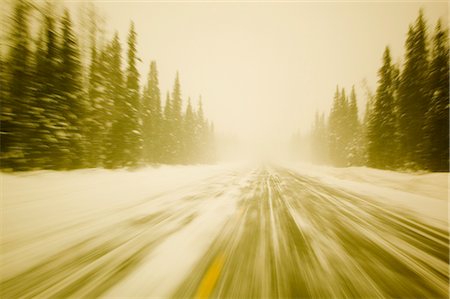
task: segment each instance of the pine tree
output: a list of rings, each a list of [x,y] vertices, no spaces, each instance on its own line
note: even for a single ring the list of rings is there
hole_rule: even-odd
[[[183,163],[190,163],[195,162],[194,154],[198,150],[195,143],[195,118],[190,98],[188,98],[188,102],[186,110],[182,128],[183,130],[182,134],[183,142]]]
[[[123,143],[125,158],[125,162],[127,166],[134,166],[139,163],[142,146],[142,140],[139,116],[140,107],[139,90],[139,74],[136,66],[138,58],[137,59],[136,42],[136,34],[133,21],[130,27],[128,39],[128,62],[126,84],[126,93],[125,100],[126,104],[123,111],[124,116],[122,124],[125,130],[124,142]]]
[[[349,139],[346,148],[347,156],[346,158],[348,165],[362,165],[363,154],[361,145],[363,141],[362,138],[361,126],[359,122],[358,115],[358,111],[356,93],[353,85],[350,96],[350,100],[348,108],[348,121],[347,126],[349,133]]]
[[[329,116],[329,121],[328,119],[329,127],[329,139],[328,137],[329,143],[329,150],[331,162],[336,165],[338,162],[338,155],[337,151],[339,140],[339,128],[340,106],[340,100],[341,98],[339,88],[337,85],[332,106]]]
[[[359,124],[358,115],[358,111],[356,94],[354,86],[352,86],[351,95],[350,94],[349,112],[348,110],[349,116],[349,126],[353,132],[358,128]]]
[[[369,166],[380,168],[391,168],[395,165],[396,151],[395,136],[396,138],[396,124],[394,100],[395,82],[395,72],[392,65],[391,60],[389,47],[386,47],[383,57],[383,65],[378,72],[379,78],[377,91],[373,108],[370,116],[368,128],[368,158]]]
[[[105,166],[108,168],[115,168],[125,166],[125,147],[124,140],[126,133],[126,129],[123,123],[126,116],[124,113],[126,110],[125,84],[122,72],[122,51],[118,33],[116,32],[108,48],[108,57],[106,67],[107,78],[106,83],[106,93],[108,98],[112,101],[111,105],[112,107],[110,115],[111,128],[107,133],[106,142],[106,155]]]
[[[311,151],[311,156],[314,162],[320,164],[327,162],[328,153],[327,134],[324,113],[320,114],[316,111],[314,123],[311,133],[311,146],[310,153]]]
[[[339,164],[342,166],[348,166],[349,164],[348,158],[349,154],[348,149],[349,151],[349,146],[353,133],[353,129],[351,126],[352,121],[350,114],[350,110],[348,98],[344,88],[342,88],[341,95],[340,106],[339,129],[340,140],[338,149],[339,159]]]
[[[166,99],[164,109],[164,117],[162,125],[163,129],[162,140],[162,149],[163,147],[162,161],[165,163],[172,163],[174,156],[174,128],[172,116],[172,100],[168,91],[166,94]]]
[[[14,7],[12,29],[10,37],[11,45],[7,59],[8,72],[7,97],[2,101],[1,108],[1,130],[0,134],[1,138],[1,168],[17,170],[27,170],[27,153],[30,151],[28,142],[31,132],[30,127],[32,124],[29,113],[29,107],[31,99],[31,88],[32,84],[30,64],[31,54],[29,40],[30,42],[29,25],[29,15],[30,7],[28,2],[24,0],[18,0]]]
[[[195,157],[195,161],[202,163],[208,162],[210,160],[208,151],[208,147],[210,136],[211,131],[207,120],[204,115],[203,106],[203,102],[201,96],[200,96],[197,110],[195,120],[195,146],[196,150],[193,156]]]
[[[346,148],[349,141],[350,129],[349,131],[348,105],[348,101],[343,87],[340,93],[337,86],[333,102],[333,106],[329,116],[329,148],[330,158],[332,163],[337,166],[347,166],[346,152]]]
[[[62,43],[60,51],[60,66],[58,75],[60,96],[58,105],[60,110],[61,120],[57,130],[60,147],[63,153],[62,157],[57,166],[59,168],[77,168],[83,166],[84,154],[84,147],[83,124],[86,103],[82,96],[82,80],[81,75],[82,70],[79,55],[79,51],[75,37],[72,28],[72,24],[68,10],[65,9],[62,20]]]
[[[159,146],[161,142],[161,123],[162,119],[161,110],[161,103],[159,85],[157,68],[155,60],[150,63],[150,69],[147,86],[144,91],[143,100],[143,135],[144,145],[143,143],[144,160],[149,163],[154,163],[160,161],[161,151]]]
[[[6,65],[6,64],[0,52],[0,103],[1,103],[7,99],[7,87],[6,89],[7,84]]]
[[[179,76],[178,72],[177,72],[172,93],[171,102],[172,100],[171,113],[171,119],[173,127],[173,153],[174,157],[173,158],[176,163],[178,163],[181,161],[182,143],[182,105],[181,90],[180,85]]]
[[[429,81],[431,93],[431,102],[427,112],[424,126],[425,136],[425,152],[426,154],[425,167],[433,171],[449,171],[449,90],[448,86],[449,82],[449,64],[448,31],[442,27],[439,19],[436,28],[433,43],[431,66],[430,67],[430,79]]]
[[[105,158],[104,156],[106,151],[105,145],[107,136],[109,129],[108,123],[109,119],[108,111],[110,111],[110,99],[107,98],[106,87],[107,70],[105,63],[108,48],[98,53],[95,42],[92,49],[91,64],[89,74],[89,88],[88,93],[89,99],[89,103],[86,110],[87,116],[85,121],[88,152],[87,155],[87,162],[89,167],[95,167],[103,165]]]
[[[406,51],[404,69],[401,75],[399,90],[398,105],[398,116],[400,153],[399,157],[403,157],[404,163],[406,167],[419,166],[423,161],[423,130],[425,114],[428,109],[430,93],[427,85],[428,79],[428,53],[426,39],[426,26],[422,10],[421,10],[414,26],[410,26],[406,43]]]
[[[60,122],[64,121],[58,108],[60,96],[58,77],[59,67],[59,51],[57,43],[57,33],[55,27],[55,21],[52,15],[52,8],[48,7],[47,9],[43,28],[39,37],[37,49],[35,53],[34,93],[35,103],[30,111],[36,125],[35,134],[31,137],[30,141],[32,145],[31,155],[33,160],[32,164],[37,167],[49,169],[56,168],[56,164],[63,154],[60,146],[59,141],[56,137],[58,131],[55,130],[58,126]]]

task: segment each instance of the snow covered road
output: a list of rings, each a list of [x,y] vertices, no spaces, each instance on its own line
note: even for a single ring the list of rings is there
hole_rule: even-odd
[[[94,297],[169,297],[274,298],[287,297],[342,298],[394,297],[399,298],[447,298],[449,271],[448,221],[441,216],[434,218],[418,209],[388,203],[374,189],[366,193],[334,184],[289,168],[271,165],[252,167],[229,165],[156,170],[125,173],[73,173],[69,179],[62,179],[61,175],[39,174],[19,177],[2,174],[1,296],[5,298]],[[446,201],[429,198],[429,203],[441,210],[448,206]],[[418,197],[405,192],[392,191],[393,196]],[[43,183],[54,182],[53,188],[40,188]]]

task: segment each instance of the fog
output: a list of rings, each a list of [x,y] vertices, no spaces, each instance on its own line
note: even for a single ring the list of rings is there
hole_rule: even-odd
[[[447,2],[336,2],[256,3],[190,2],[186,3],[132,2],[125,5],[121,2],[101,1],[96,4],[104,14],[109,32],[118,28],[122,40],[126,39],[131,19],[135,22],[138,38],[139,68],[142,81],[146,79],[150,60],[156,60],[160,71],[161,91],[171,90],[176,70],[180,72],[183,101],[189,96],[196,100],[202,94],[205,112],[215,124],[217,133],[230,137],[235,136],[240,140],[258,146],[284,142],[298,129],[305,133],[310,130],[316,111],[329,112],[336,84],[349,90],[355,84],[361,117],[364,110],[366,98],[362,81],[366,80],[372,91],[376,88],[377,71],[381,64],[382,53],[385,46],[390,45],[394,62],[400,62],[404,54],[403,48],[409,24],[415,20],[418,10],[422,7],[430,29],[434,28],[437,18],[441,17],[447,23]]]

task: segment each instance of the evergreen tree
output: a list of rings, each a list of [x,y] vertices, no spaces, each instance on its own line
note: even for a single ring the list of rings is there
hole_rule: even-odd
[[[180,85],[179,76],[178,72],[177,72],[172,93],[171,102],[172,100],[171,113],[171,119],[173,127],[173,155],[174,162],[178,163],[181,161],[182,149],[182,105],[181,90]]]
[[[353,132],[359,127],[358,112],[357,101],[356,94],[354,86],[352,86],[348,111],[349,115],[349,126]]]
[[[1,50],[0,53],[0,102],[3,102],[7,97],[7,87],[6,89],[7,84],[6,65],[6,64],[1,54]]]
[[[428,53],[426,39],[426,26],[422,10],[421,10],[414,26],[410,26],[406,43],[406,52],[404,68],[401,77],[399,89],[398,106],[398,117],[400,148],[400,153],[399,157],[403,157],[405,166],[409,167],[414,165],[417,166],[423,163],[423,130],[425,114],[428,109],[430,93],[427,85],[428,79]]]
[[[378,72],[379,76],[378,86],[376,94],[374,106],[370,116],[368,130],[368,158],[369,166],[380,168],[392,168],[395,164],[395,160],[396,146],[395,142],[396,132],[396,125],[394,101],[395,82],[394,79],[395,74],[392,67],[389,47],[386,47],[383,57],[383,65]]]
[[[111,108],[109,102],[106,92],[106,79],[107,73],[105,64],[107,48],[99,54],[95,44],[95,42],[92,51],[91,62],[89,74],[89,88],[88,92],[89,100],[86,111],[87,116],[85,121],[87,142],[87,160],[88,166],[93,167],[101,166],[104,160],[105,160],[104,155],[106,151],[105,144],[107,136],[106,132],[109,131],[108,123],[109,117],[108,112]]]
[[[347,166],[346,151],[347,144],[349,140],[348,115],[348,103],[344,88],[343,87],[340,93],[337,86],[334,98],[333,105],[329,118],[329,148],[330,158],[332,163],[337,166]]]
[[[106,143],[106,158],[105,165],[109,168],[115,168],[125,166],[125,152],[126,144],[123,142],[126,135],[126,128],[124,125],[126,117],[124,113],[127,107],[126,102],[124,77],[122,73],[122,51],[118,33],[116,32],[107,50],[108,55],[106,67],[107,78],[106,83],[106,92],[107,96],[111,101],[112,108],[109,117],[110,117],[111,129],[107,132]]]
[[[208,162],[212,160],[212,153],[209,152],[212,150],[212,142],[211,130],[210,125],[204,115],[202,98],[200,97],[196,114],[195,121],[195,132],[194,130],[195,150],[193,155],[194,161],[202,163]]]
[[[350,96],[350,100],[348,108],[348,121],[347,126],[349,133],[349,140],[346,146],[347,157],[346,158],[348,165],[362,165],[363,161],[362,137],[361,126],[359,122],[358,115],[358,111],[356,93],[353,85]]]
[[[31,155],[33,160],[32,165],[43,168],[56,168],[56,164],[63,154],[57,136],[58,131],[54,130],[64,120],[59,109],[60,93],[58,88],[59,56],[59,51],[57,43],[57,33],[55,27],[55,21],[52,15],[51,7],[48,7],[46,13],[43,29],[39,37],[37,49],[35,53],[34,93],[35,103],[30,109],[36,128],[34,133],[30,140],[32,144],[32,150]]]
[[[27,169],[27,153],[30,151],[28,141],[31,134],[30,126],[32,125],[28,108],[31,100],[30,96],[32,83],[30,76],[31,72],[30,67],[31,52],[29,43],[30,39],[29,28],[29,15],[30,7],[28,2],[24,0],[17,0],[14,8],[12,29],[10,37],[11,43],[7,60],[8,73],[7,88],[7,97],[3,99],[1,106],[1,130],[0,134],[1,138],[1,167],[16,170],[23,170]]]
[[[162,161],[165,163],[172,163],[174,156],[174,126],[172,116],[172,101],[169,93],[167,91],[165,104],[164,109],[163,129],[162,140],[162,144],[163,150]]]
[[[126,82],[126,91],[125,100],[126,104],[122,113],[124,114],[121,125],[124,125],[125,132],[123,144],[124,150],[124,160],[127,166],[132,166],[137,165],[140,159],[142,140],[139,116],[140,107],[139,90],[139,76],[136,65],[138,59],[136,49],[136,34],[133,21],[130,27],[128,39],[128,62]]]
[[[336,149],[338,148],[339,138],[339,132],[338,128],[339,124],[340,108],[339,102],[341,97],[338,86],[337,85],[332,106],[329,116],[329,121],[328,119],[329,127],[329,132],[328,130],[329,136],[328,138],[329,142],[329,149],[330,159],[333,164],[337,164],[338,156]]]
[[[442,27],[439,19],[436,28],[433,43],[431,66],[430,67],[430,78],[429,82],[431,91],[431,102],[427,112],[424,126],[425,136],[425,151],[426,155],[425,166],[432,171],[449,171],[449,64],[448,31]]]
[[[311,136],[311,156],[314,162],[321,164],[327,162],[328,158],[328,150],[327,135],[327,131],[324,113],[320,114],[316,111],[314,123]]]
[[[353,120],[351,116],[350,117],[350,112],[349,101],[344,88],[342,88],[341,95],[340,106],[339,127],[340,141],[338,149],[339,155],[340,165],[345,166],[349,166],[348,156],[349,158],[349,146],[353,133],[353,129],[351,126]]]
[[[146,162],[154,163],[160,161],[161,151],[160,147],[161,139],[161,124],[162,120],[161,109],[161,103],[159,85],[157,68],[155,60],[150,63],[150,69],[147,86],[144,91],[143,102],[143,138],[144,142],[143,146],[144,158]]]
[[[86,103],[82,96],[81,65],[79,58],[79,51],[73,31],[69,12],[65,9],[62,21],[62,43],[60,53],[60,66],[58,75],[60,96],[58,107],[61,117],[61,123],[59,124],[57,133],[61,150],[63,154],[57,166],[60,168],[77,168],[83,166],[84,155],[83,120],[85,113]]]
[[[183,130],[182,138],[183,136],[183,161],[186,163],[191,163],[196,161],[194,156],[198,149],[195,143],[195,117],[191,103],[191,99],[189,97],[182,128]]]

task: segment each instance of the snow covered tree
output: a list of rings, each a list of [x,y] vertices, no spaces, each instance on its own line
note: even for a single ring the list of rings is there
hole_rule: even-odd
[[[314,123],[311,131],[310,142],[311,149],[310,150],[312,160],[316,163],[321,164],[328,162],[328,154],[327,129],[325,121],[325,117],[324,113],[320,114],[316,111]]]
[[[93,167],[102,166],[105,159],[107,140],[108,135],[107,134],[110,130],[110,112],[112,108],[112,100],[107,93],[107,81],[108,75],[107,66],[109,49],[105,49],[99,53],[95,43],[94,44],[92,50],[91,62],[89,74],[89,91],[88,89],[89,101],[86,111],[86,120],[85,124],[86,128],[87,145],[87,165]]]
[[[188,102],[184,118],[183,119],[182,133],[183,143],[183,162],[186,163],[195,162],[195,155],[198,150],[198,146],[196,143],[195,129],[196,125],[194,112],[191,104],[191,100],[192,99],[188,98]]]
[[[397,149],[396,141],[396,126],[394,94],[395,90],[395,76],[393,67],[391,62],[390,51],[389,47],[386,47],[383,57],[383,65],[378,72],[379,78],[376,94],[368,125],[368,160],[369,166],[380,168],[392,168],[395,164],[396,153]]]
[[[156,62],[152,61],[150,64],[150,69],[148,77],[148,82],[143,95],[143,158],[145,162],[150,163],[160,162],[161,154],[161,150],[160,146],[161,142],[162,117],[161,104],[161,100]]]
[[[329,132],[329,151],[330,159],[333,164],[337,166],[347,166],[346,150],[347,144],[349,140],[350,131],[348,125],[349,120],[348,117],[348,101],[345,92],[344,87],[340,92],[337,86],[335,94],[332,108],[329,117]]]
[[[350,96],[350,100],[348,108],[347,122],[346,126],[348,131],[349,137],[348,135],[349,140],[347,141],[346,148],[347,155],[346,158],[348,165],[362,165],[363,163],[364,150],[362,145],[363,141],[363,134],[359,120],[358,116],[358,112],[357,99],[355,89],[353,85]]]
[[[182,143],[182,124],[183,126],[182,119],[182,105],[181,90],[179,76],[178,72],[177,72],[173,88],[171,99],[171,119],[173,127],[173,156],[174,162],[178,163],[181,162],[182,148],[183,144]]]
[[[407,167],[423,165],[424,140],[423,129],[425,119],[425,115],[428,109],[430,95],[428,81],[428,77],[429,69],[426,30],[426,26],[422,10],[421,10],[414,26],[410,26],[405,46],[406,47],[405,62],[399,85],[398,110],[399,139],[400,151],[399,157],[403,157],[403,164]]]
[[[180,83],[177,73],[171,99],[168,94],[163,116],[156,63],[151,61],[148,81],[141,101],[139,90],[139,75],[137,68],[136,33],[132,22],[129,31],[126,75],[122,73],[121,58],[121,47],[117,32],[110,43],[105,43],[94,6],[90,6],[89,12],[96,16],[88,25],[89,41],[81,34],[81,41],[90,48],[90,59],[83,55],[84,64],[90,67],[83,67],[81,56],[87,49],[79,46],[68,10],[64,10],[62,17],[55,15],[54,3],[47,3],[46,7],[23,0],[15,0],[11,24],[9,51],[6,57],[0,57],[1,135],[1,168],[10,170],[53,169],[61,170],[85,167],[101,167],[116,168],[136,165],[142,161],[153,163],[191,163],[193,154],[200,145],[193,142],[198,140],[202,147],[212,139],[212,126],[206,120],[202,121],[202,131],[197,133],[197,117],[190,102],[183,114]],[[42,25],[35,42],[28,31],[30,16],[37,11],[42,18],[36,18]],[[145,157],[140,157],[144,146]]]
[[[0,52],[0,102],[2,102],[6,99],[8,94],[7,91],[7,81],[6,64]]]
[[[11,42],[7,60],[7,85],[8,89],[5,97],[2,101],[1,105],[1,135],[1,167],[16,170],[25,170],[28,168],[27,161],[27,155],[30,150],[28,141],[31,133],[30,127],[33,126],[30,116],[28,108],[32,100],[31,93],[32,81],[30,63],[31,58],[29,26],[29,18],[30,6],[28,2],[24,0],[17,0],[13,11],[11,32],[10,37]]]
[[[107,85],[106,91],[107,97],[112,101],[111,105],[112,105],[109,115],[110,128],[107,132],[107,136],[105,142],[106,151],[105,164],[106,168],[115,168],[125,166],[125,147],[124,140],[127,128],[123,124],[125,117],[124,111],[126,111],[125,84],[122,69],[122,50],[118,34],[116,31],[113,38],[107,49],[108,54],[106,64],[106,87]]]
[[[166,99],[164,109],[164,116],[162,124],[162,162],[167,163],[172,163],[175,152],[174,154],[174,138],[175,140],[174,131],[174,125],[172,117],[172,100],[168,91],[166,94]]]
[[[125,105],[121,113],[123,114],[121,124],[124,128],[125,132],[122,144],[124,156],[124,161],[126,166],[132,166],[137,165],[140,160],[142,141],[141,131],[139,117],[140,106],[139,89],[139,74],[136,66],[138,58],[137,59],[136,42],[136,34],[133,21],[130,27],[128,38],[128,65],[126,73],[126,84]]]
[[[61,23],[62,27],[62,41],[60,51],[60,64],[58,76],[59,82],[60,100],[59,98],[58,108],[62,117],[61,122],[58,127],[58,138],[63,155],[57,166],[59,168],[78,168],[83,165],[84,147],[84,141],[82,128],[84,119],[86,102],[82,95],[82,80],[81,75],[82,69],[79,57],[79,51],[72,27],[72,24],[68,10],[65,9]]]
[[[436,28],[433,42],[432,57],[430,68],[430,78],[429,82],[431,91],[431,102],[425,117],[424,131],[425,145],[424,151],[425,153],[425,167],[433,171],[449,171],[449,63],[448,30],[442,27],[440,19],[436,26]]]
[[[33,162],[31,162],[35,167],[51,169],[56,167],[55,162],[60,159],[63,154],[58,139],[56,138],[58,125],[65,121],[59,110],[60,93],[58,88],[59,58],[57,39],[58,35],[55,26],[55,20],[52,14],[52,7],[47,7],[43,26],[38,41],[37,49],[35,53],[34,91],[35,104],[29,108],[36,126],[35,131],[30,140],[32,144],[31,154]]]

